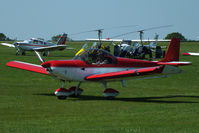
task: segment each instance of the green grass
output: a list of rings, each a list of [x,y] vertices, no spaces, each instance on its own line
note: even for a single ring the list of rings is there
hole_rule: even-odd
[[[16,56],[15,53],[16,50],[5,46],[0,46],[0,132],[5,133],[59,133],[71,133],[75,132],[82,133],[96,132],[101,133],[122,133],[157,133],[199,133],[199,87],[199,57],[180,56],[182,61],[191,61],[193,65],[180,68],[185,71],[180,74],[173,75],[168,78],[141,80],[130,80],[126,82],[126,87],[122,88],[120,82],[108,83],[108,87],[114,88],[120,91],[120,95],[114,100],[106,100],[102,97],[103,85],[95,83],[85,83],[80,86],[84,89],[83,95],[78,98],[69,98],[66,100],[58,100],[53,94],[55,90],[61,86],[61,82],[51,77],[35,73],[7,67],[5,64],[9,61],[16,60],[39,64],[39,62],[33,52],[27,52],[27,56]],[[81,46],[83,43],[79,44],[74,42],[68,45],[77,49],[73,50],[51,52],[51,56],[45,58],[46,60],[59,59],[71,59]],[[186,51],[199,52],[199,43],[184,42],[181,46],[181,53]],[[67,88],[78,83],[66,83]],[[162,43],[162,45],[167,44],[169,43]]]

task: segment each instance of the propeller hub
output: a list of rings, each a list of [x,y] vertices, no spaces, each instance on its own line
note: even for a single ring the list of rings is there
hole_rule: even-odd
[[[48,68],[52,65],[48,62],[45,62],[40,65],[45,68]]]

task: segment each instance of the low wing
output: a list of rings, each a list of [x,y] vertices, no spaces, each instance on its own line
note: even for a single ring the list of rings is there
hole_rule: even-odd
[[[65,49],[67,49],[65,48],[69,46],[66,45],[53,45],[55,46],[41,47],[35,48],[33,49],[40,52],[43,51],[48,50],[49,51],[58,50],[62,49],[60,50]]]
[[[16,68],[25,70],[39,73],[48,75],[48,74],[45,69],[45,68],[42,67],[42,66],[34,64],[27,63],[25,62],[15,61],[11,61],[6,64],[7,66]]]
[[[99,74],[91,75],[86,77],[85,79],[88,80],[107,80],[126,77],[134,77],[138,76],[147,75],[155,73],[159,73],[159,71],[161,67],[158,66],[156,67],[143,68],[132,70],[128,70],[124,71],[114,72]]]
[[[183,53],[182,55],[195,56],[199,56],[199,53],[187,52],[188,53]]]
[[[12,44],[6,43],[2,43],[0,44],[6,46],[11,47],[16,47]]]

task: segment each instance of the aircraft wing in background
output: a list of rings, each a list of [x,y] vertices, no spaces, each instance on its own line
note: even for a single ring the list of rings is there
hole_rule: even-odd
[[[54,46],[42,47],[34,48],[35,51],[39,51],[39,52],[47,50],[48,51],[60,50],[69,49],[74,49],[72,48],[66,48],[69,46],[65,45],[56,45]]]
[[[2,43],[0,44],[6,46],[11,47],[16,47],[12,44],[6,43]]]

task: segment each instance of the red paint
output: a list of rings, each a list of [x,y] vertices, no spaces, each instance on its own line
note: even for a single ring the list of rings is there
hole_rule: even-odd
[[[176,38],[172,38],[167,50],[165,57],[162,61],[161,59],[161,62],[166,62],[175,61],[179,61],[179,57],[180,45],[180,39]]]
[[[54,60],[45,62],[41,64],[42,66],[46,68],[49,67],[88,67],[93,68],[97,67],[101,68],[106,67],[150,67],[157,66],[157,62],[146,61],[142,60],[131,59],[125,58],[117,58],[117,63],[115,64],[87,64],[84,62],[80,60]]]
[[[104,93],[120,93],[118,91],[111,88],[106,88],[108,89],[104,90]]]
[[[34,72],[36,72],[48,75],[48,74],[45,69],[46,68],[42,68],[42,67],[29,64],[21,62],[13,61],[11,61],[6,64],[6,65],[10,67],[13,67],[26,70]]]
[[[55,91],[58,92],[70,92],[70,91],[64,88],[59,88]]]
[[[182,55],[191,55],[188,53],[182,53]]]

